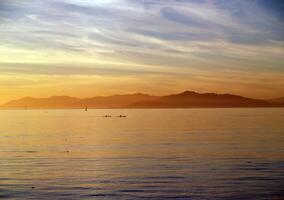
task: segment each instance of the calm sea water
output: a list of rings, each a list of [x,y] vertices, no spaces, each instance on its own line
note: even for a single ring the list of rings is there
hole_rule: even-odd
[[[203,200],[234,199],[279,200],[284,198],[284,109],[265,109],[169,109],[111,110],[72,110],[0,111],[0,198],[15,199],[105,199],[192,199]],[[127,115],[127,118],[112,117],[108,118],[102,117],[107,114],[112,115]]]

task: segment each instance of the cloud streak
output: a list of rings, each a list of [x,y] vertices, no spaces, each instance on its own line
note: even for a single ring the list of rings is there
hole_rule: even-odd
[[[233,0],[229,1],[221,0],[143,0],[139,1],[131,0],[39,0],[35,1],[3,0],[0,4],[0,74],[6,74],[17,73],[22,74],[55,75],[96,74],[101,75],[105,74],[122,75],[136,74],[142,76],[146,74],[163,75],[176,71],[183,72],[174,74],[177,79],[182,73],[189,74],[193,71],[220,70],[239,72],[241,79],[244,72],[249,72],[257,81],[262,78],[253,76],[254,72],[259,71],[263,73],[268,71],[275,74],[283,73],[284,18],[283,13],[283,2],[278,0],[267,1],[263,0]],[[211,76],[217,76],[212,71]],[[223,77],[225,81],[228,74]]]

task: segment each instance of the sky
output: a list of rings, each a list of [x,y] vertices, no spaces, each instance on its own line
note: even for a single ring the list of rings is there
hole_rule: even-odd
[[[256,98],[271,98],[284,96],[284,1],[279,0],[99,0],[0,0],[0,103],[25,96],[44,97],[55,95],[66,95],[78,97],[90,97],[100,95],[106,95],[138,92],[159,95],[181,92],[185,90],[193,90],[199,92],[231,93]]]

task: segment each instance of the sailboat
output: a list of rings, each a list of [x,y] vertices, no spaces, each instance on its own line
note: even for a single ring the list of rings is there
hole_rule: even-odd
[[[86,105],[85,107],[85,111],[88,111],[88,107]]]

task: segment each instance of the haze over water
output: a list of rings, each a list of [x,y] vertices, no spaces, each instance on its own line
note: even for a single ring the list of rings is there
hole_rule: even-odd
[[[0,110],[0,198],[13,199],[187,199],[258,199],[282,199],[284,190],[284,108],[258,108],[256,109],[125,109],[90,110],[86,112],[82,110]],[[127,115],[127,118],[105,118],[106,113],[113,116]]]

